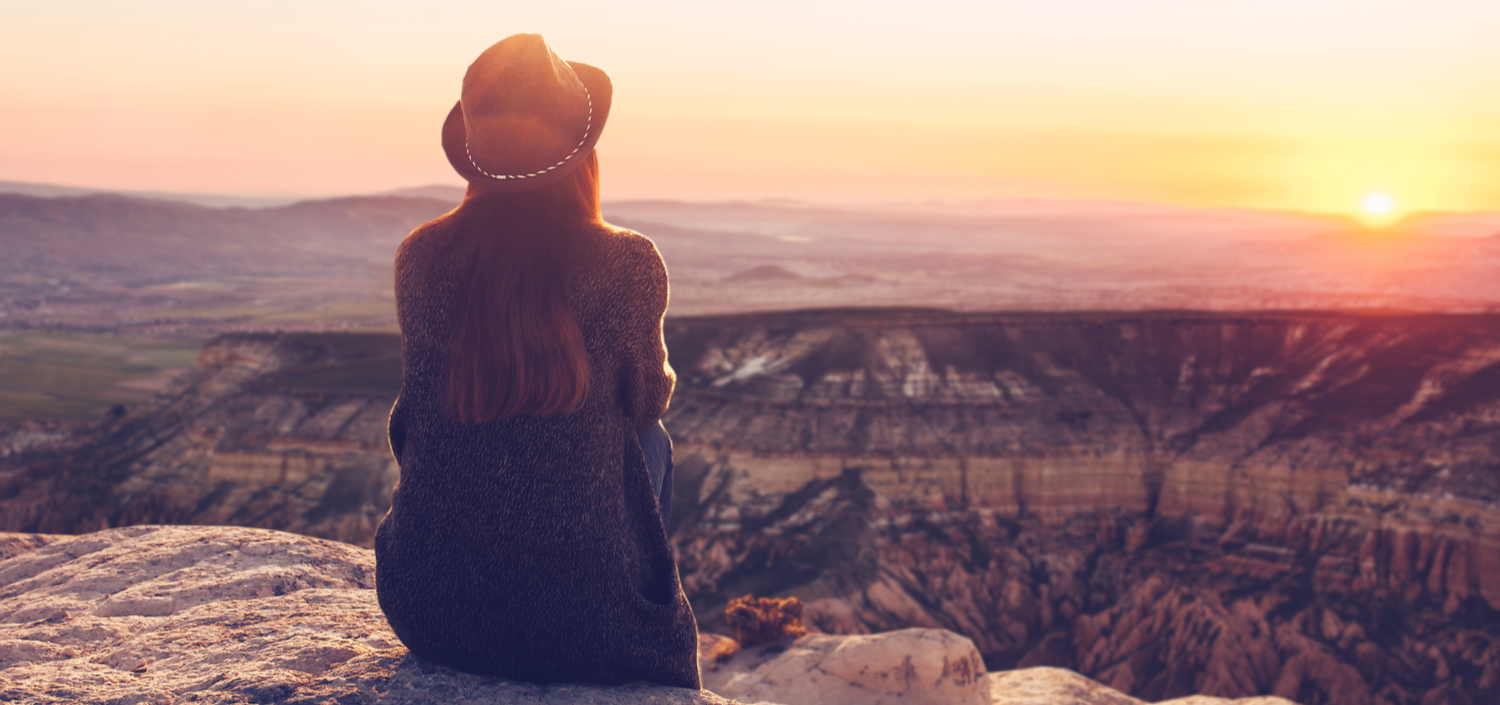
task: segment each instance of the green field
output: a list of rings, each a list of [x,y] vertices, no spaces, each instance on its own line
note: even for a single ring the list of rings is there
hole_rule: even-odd
[[[77,420],[96,419],[113,405],[140,402],[161,388],[178,372],[191,366],[207,335],[187,335],[180,337],[162,337],[50,332],[0,333],[0,422],[42,418]]]
[[[401,340],[399,335],[390,333],[309,333],[284,333],[286,339],[295,343],[323,348],[324,354],[314,362],[292,365],[275,371],[256,381],[257,388],[266,391],[275,391],[378,394],[394,398],[400,390],[402,378]]]

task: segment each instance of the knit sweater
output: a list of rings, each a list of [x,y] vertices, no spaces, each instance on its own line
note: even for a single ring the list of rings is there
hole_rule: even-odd
[[[462,238],[478,236],[457,226],[462,207],[417,229],[402,243],[396,259],[396,295],[403,350],[403,384],[390,418],[389,435],[401,475],[388,513],[377,528],[376,543],[378,601],[396,635],[417,655],[465,671],[542,683],[580,681],[615,684],[637,679],[698,689],[695,620],[680,585],[636,433],[662,416],[674,383],[660,329],[668,295],[667,272],[652,242],[639,234],[598,223],[580,234],[579,255],[565,280],[566,299],[580,328],[590,367],[589,392],[579,411],[544,417],[524,415],[465,425],[443,411],[453,324],[451,312],[462,267]]]

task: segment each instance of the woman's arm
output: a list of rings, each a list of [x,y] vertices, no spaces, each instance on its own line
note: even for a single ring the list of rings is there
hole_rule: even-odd
[[[666,268],[653,243],[645,237],[632,233],[628,236],[630,256],[624,279],[630,296],[621,332],[626,354],[622,371],[622,392],[627,420],[636,432],[642,431],[658,421],[666,411],[675,382],[675,375],[667,361],[667,352],[662,332],[662,320],[668,304],[669,288]]]
[[[406,437],[407,426],[406,428],[404,409],[399,396],[394,404],[388,418],[388,439],[391,452],[399,467],[401,463]]]

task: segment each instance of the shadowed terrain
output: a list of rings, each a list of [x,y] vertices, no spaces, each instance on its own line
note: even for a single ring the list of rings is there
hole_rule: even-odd
[[[670,527],[684,583],[706,630],[716,630],[725,600],[748,593],[802,598],[808,625],[827,632],[860,633],[914,626],[944,627],[973,638],[989,667],[1062,665],[1149,701],[1193,693],[1230,696],[1275,692],[1307,705],[1473,703],[1500,697],[1500,460],[1500,316],[1297,313],[1174,313],[972,314],[901,308],[668,319],[666,333],[679,383],[667,421],[676,441],[677,483]],[[240,334],[211,340],[193,368],[161,395],[77,435],[64,449],[18,453],[1,461],[0,526],[10,530],[72,532],[130,523],[229,523],[277,528],[367,545],[397,472],[385,446],[384,421],[395,390],[400,351],[393,336]]]
[[[1230,696],[1272,692],[1305,703],[1479,702],[1495,696],[1500,664],[1500,514],[1500,329],[1494,316],[1355,315],[1310,313],[980,314],[911,311],[833,312],[669,320],[668,335],[680,381],[668,422],[677,441],[679,486],[672,524],[686,588],[710,624],[723,601],[747,592],[796,595],[808,603],[806,619],[824,631],[864,633],[902,625],[944,626],[975,638],[991,667],[1062,665],[1148,700],[1197,693]]]

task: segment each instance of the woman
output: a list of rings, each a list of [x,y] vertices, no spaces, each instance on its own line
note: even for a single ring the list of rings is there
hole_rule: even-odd
[[[390,420],[390,441],[402,474],[376,536],[378,597],[392,628],[414,654],[466,671],[537,682],[584,681],[615,684],[637,679],[697,689],[696,624],[678,580],[639,435],[657,427],[674,384],[660,330],[668,295],[665,267],[649,239],[602,223],[599,210],[596,141],[609,112],[612,85],[599,69],[560,60],[538,35],[513,35],[484,52],[465,75],[461,97],[444,126],[442,142],[452,164],[471,184],[460,207],[418,228],[403,243],[396,258],[396,297],[403,344],[403,383]]]

